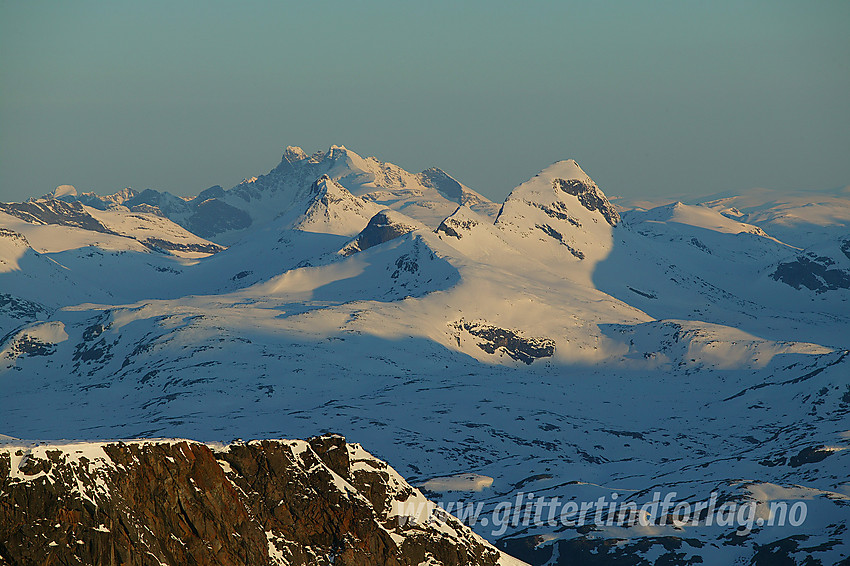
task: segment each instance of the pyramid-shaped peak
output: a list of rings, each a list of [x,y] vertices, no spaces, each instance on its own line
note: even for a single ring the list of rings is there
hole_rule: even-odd
[[[305,202],[291,213],[290,228],[304,231],[351,236],[362,230],[372,216],[379,211],[381,207],[352,194],[343,186],[327,175],[322,175],[311,185],[310,192]]]
[[[341,192],[346,194],[350,194],[348,190],[338,183],[333,180],[328,174],[323,174],[312,183],[311,188],[311,193],[318,194],[328,192]]]
[[[286,146],[283,156],[283,160],[293,163],[298,161],[302,161],[308,158],[308,156],[301,147],[295,146]]]
[[[340,145],[332,145],[323,156],[322,161],[325,165],[329,167],[329,173],[333,179],[339,179],[344,177],[352,172],[357,173],[361,173],[370,171],[369,160],[364,158],[355,152]]]
[[[357,157],[361,157],[359,155],[342,145],[331,145],[327,153],[326,154],[326,158],[329,159],[334,160],[353,155]]]
[[[610,203],[605,195],[592,179],[584,172],[575,160],[570,159],[554,163],[537,175],[553,185],[556,192],[562,192],[576,197],[587,210],[599,212],[611,226],[615,226],[620,220],[619,214],[614,206]]]
[[[581,206],[588,211],[601,214],[609,225],[614,226],[620,221],[619,213],[596,184],[581,168],[574,159],[555,162],[529,180],[515,188],[508,196],[496,222],[509,220],[502,215],[516,204],[521,203],[540,209],[551,216],[565,220],[572,214],[577,214],[578,210],[573,209],[570,196],[576,198]]]
[[[556,162],[542,170],[537,176],[540,177],[547,177],[553,179],[557,178],[567,180],[579,180],[585,182],[593,182],[590,178],[573,158]]]
[[[343,186],[337,182],[327,174],[323,174],[312,183],[308,195],[308,200],[309,206],[313,206],[319,202],[323,202],[326,207],[330,201],[335,202],[353,200],[362,201],[362,199],[353,195]]]

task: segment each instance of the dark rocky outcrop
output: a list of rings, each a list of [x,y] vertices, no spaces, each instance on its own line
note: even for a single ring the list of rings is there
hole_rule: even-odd
[[[13,230],[6,228],[0,227],[0,238],[19,242],[25,246],[29,247],[29,243],[26,237],[22,234]]]
[[[450,216],[444,219],[435,231],[435,233],[442,234],[460,240],[464,233],[468,233],[479,224],[478,220],[468,217],[464,214],[461,214],[461,209],[458,209]]]
[[[501,554],[453,518],[439,525],[413,520],[399,521],[397,502],[428,502],[387,465],[338,435],[329,435],[305,441],[264,440],[220,446],[182,440],[162,440],[54,445],[7,445],[0,448],[0,564],[72,564],[183,565],[187,564],[386,565],[414,565],[430,559],[429,564],[493,566]]]
[[[348,244],[340,251],[341,255],[348,256],[394,239],[414,231],[417,227],[413,221],[389,209],[385,209],[374,215],[369,221],[367,225],[352,242]]]
[[[827,257],[817,257],[811,258],[804,256],[799,256],[793,261],[780,263],[770,277],[797,289],[804,287],[818,293],[840,289],[850,289],[850,271],[833,267],[834,261]]]
[[[460,342],[460,332],[465,332],[476,338],[476,342],[479,348],[489,354],[494,354],[498,351],[502,351],[513,359],[529,365],[537,359],[554,356],[555,342],[549,338],[525,337],[518,331],[502,328],[481,322],[467,321],[463,319],[450,325],[455,332],[459,344]]]
[[[536,227],[547,235],[556,240],[562,245],[566,247],[569,252],[575,257],[580,260],[585,258],[585,254],[581,251],[576,249],[569,245],[562,234],[547,224],[537,224]]]
[[[35,320],[40,316],[45,316],[49,315],[50,311],[47,307],[39,303],[31,301],[6,293],[0,293],[0,314],[5,314],[11,318]]]
[[[159,238],[148,238],[140,241],[145,246],[155,251],[175,251],[214,254],[224,250],[226,248],[213,243],[189,243],[175,242]]]
[[[598,187],[594,184],[590,184],[578,179],[555,179],[553,182],[556,189],[559,189],[571,195],[576,196],[581,204],[590,211],[599,211],[611,226],[616,226],[620,220],[620,215]]]
[[[798,467],[807,464],[817,463],[832,455],[834,451],[826,449],[822,446],[817,447],[807,447],[803,449],[797,454],[793,456],[789,459],[789,465],[793,467]]]

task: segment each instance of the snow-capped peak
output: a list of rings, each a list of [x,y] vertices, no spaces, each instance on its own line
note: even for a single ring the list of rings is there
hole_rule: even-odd
[[[63,185],[59,185],[53,192],[53,197],[56,198],[64,196],[77,196],[77,189],[72,185],[67,184]]]
[[[592,257],[597,259],[606,256],[611,244],[611,230],[620,220],[619,214],[595,183],[578,165],[573,159],[556,162],[513,190],[508,196],[496,221],[496,226],[506,233],[521,236],[515,243],[521,247],[538,247],[537,241],[547,242],[557,254],[581,260]]]
[[[311,185],[308,199],[301,211],[291,222],[291,227],[301,231],[353,236],[363,229],[372,217],[381,210],[380,206],[353,195],[345,188],[327,175],[323,175]]]
[[[551,179],[556,179],[556,178],[568,180],[574,179],[589,183],[594,183],[591,179],[582,169],[574,159],[568,159],[556,162],[540,171],[536,176]]]
[[[309,157],[307,155],[301,147],[295,146],[286,146],[283,156],[283,160],[292,163],[299,161],[303,161]]]
[[[342,160],[343,161],[350,161],[359,164],[359,162],[363,160],[362,156],[348,149],[342,145],[331,145],[327,152],[325,154],[325,160],[334,162]]]
[[[525,192],[530,193],[541,191],[546,194],[550,185],[556,193],[561,192],[574,196],[584,208],[592,212],[599,212],[611,226],[615,226],[620,220],[619,214],[596,184],[581,168],[575,160],[570,159],[557,162],[544,169],[528,182],[518,187],[515,191],[525,188]],[[543,198],[548,200],[548,194]]]
[[[371,177],[376,177],[372,160],[364,158],[360,155],[344,146],[338,145],[332,145],[326,154],[324,160],[330,164],[330,174],[332,178],[340,179],[353,174],[356,177],[364,175]]]

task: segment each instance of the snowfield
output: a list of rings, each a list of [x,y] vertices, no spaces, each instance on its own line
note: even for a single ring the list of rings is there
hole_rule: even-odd
[[[850,455],[850,194],[803,197],[762,193],[642,207],[616,207],[574,160],[555,163],[515,189],[500,207],[436,168],[415,174],[339,146],[311,155],[290,146],[275,170],[227,190],[214,187],[193,198],[130,189],[106,198],[65,188],[36,201],[38,211],[3,204],[0,214],[0,432],[24,439],[178,437],[220,442],[240,438],[301,438],[333,431],[363,445],[428,494],[482,503],[487,513],[521,493],[585,502],[613,492],[642,501],[652,492],[677,493],[677,499],[706,502],[715,491],[726,501],[806,501],[809,513],[802,526],[762,526],[742,535],[722,526],[649,527],[512,525],[496,537],[487,525],[473,525],[477,533],[531,564],[570,564],[603,553],[612,564],[639,559],[716,564],[784,558],[835,564],[850,557]]]

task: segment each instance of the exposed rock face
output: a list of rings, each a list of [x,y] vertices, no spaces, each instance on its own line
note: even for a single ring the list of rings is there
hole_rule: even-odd
[[[341,255],[348,256],[399,237],[416,230],[419,226],[416,222],[400,213],[388,209],[384,209],[373,216],[365,227],[354,240],[349,243],[340,251]]]
[[[468,232],[479,225],[479,221],[473,218],[466,216],[459,208],[455,213],[443,220],[435,231],[436,233],[445,235],[460,240],[463,236],[463,234]]]
[[[579,166],[573,159],[554,163],[512,191],[505,200],[494,225],[505,234],[512,246],[539,257],[544,254],[550,258],[545,261],[576,260],[594,264],[609,256],[613,243],[613,230],[621,220],[619,214],[595,183]]]
[[[0,313],[4,314],[14,319],[35,319],[41,316],[48,316],[50,312],[48,308],[41,304],[8,294],[4,293],[0,293]]]
[[[461,320],[451,325],[459,345],[462,333],[467,333],[474,338],[478,347],[487,353],[493,354],[498,351],[503,352],[513,359],[529,365],[537,359],[554,356],[555,344],[553,340],[543,337],[524,337],[520,331],[501,328],[484,322],[476,321]]]
[[[611,226],[616,226],[620,219],[619,214],[602,192],[592,181],[588,182],[578,179],[554,179],[554,186],[570,195],[576,196],[581,204],[590,211],[599,211]]]
[[[141,441],[40,446],[7,445],[0,448],[0,564],[73,564],[182,565],[186,564],[375,565],[441,564],[450,565],[495,565],[503,555],[450,516],[439,524],[398,519],[398,503],[427,503],[424,497],[386,464],[340,436],[330,435],[303,441],[268,440],[217,446],[182,440]]]
[[[197,204],[193,213],[185,219],[184,224],[187,229],[202,237],[212,237],[222,232],[244,229],[250,226],[252,221],[249,215],[244,211],[217,199],[209,198]]]
[[[13,241],[19,242],[25,246],[29,246],[29,243],[25,236],[13,230],[1,227],[0,228],[0,239],[7,239]]]
[[[142,203],[128,207],[132,212],[151,214],[162,217],[166,217],[162,212],[157,206],[153,206],[146,203]]]
[[[571,254],[578,259],[584,259],[585,255],[581,250],[577,250],[569,244],[563,234],[562,234],[547,224],[536,224],[535,227],[540,230],[548,236],[556,240],[566,247]]]
[[[770,277],[798,289],[805,287],[818,293],[840,289],[850,289],[850,271],[832,266],[836,263],[831,258],[823,256],[817,257],[808,257],[800,255],[793,261],[780,263]]]
[[[171,251],[194,252],[199,253],[214,254],[226,249],[214,243],[190,243],[174,242],[160,238],[148,238],[140,242],[150,249],[158,251],[164,250]]]
[[[79,228],[109,234],[114,233],[84,210],[82,203],[76,202],[67,202],[51,199],[45,199],[21,203],[0,203],[0,211],[34,224],[52,224]]]

